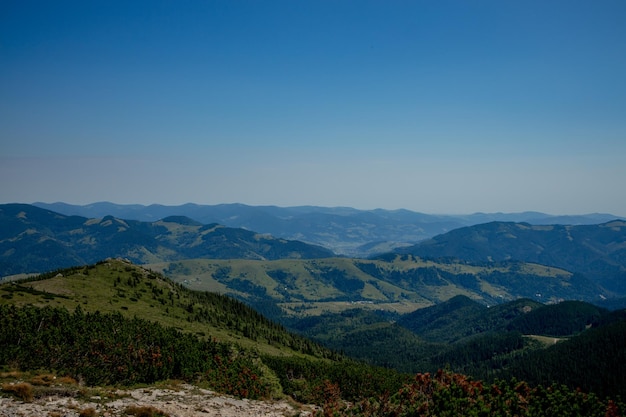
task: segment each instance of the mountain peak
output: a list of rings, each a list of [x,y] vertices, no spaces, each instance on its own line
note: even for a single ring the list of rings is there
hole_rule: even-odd
[[[170,223],[175,223],[187,226],[202,226],[203,224],[186,216],[168,216],[162,219],[161,218],[161,222]]]

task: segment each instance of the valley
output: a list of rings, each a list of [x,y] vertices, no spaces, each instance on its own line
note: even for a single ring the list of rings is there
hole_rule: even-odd
[[[289,331],[232,298],[212,293],[193,291],[155,272],[122,260],[109,259],[94,265],[53,272],[24,281],[3,283],[0,287],[0,307],[3,319],[0,323],[0,362],[24,369],[39,369],[49,362],[47,348],[54,357],[52,371],[78,376],[91,386],[109,383],[151,382],[171,378],[187,381],[231,395],[249,397],[248,379],[240,379],[241,372],[256,372],[260,386],[253,385],[261,397],[281,398],[284,394],[327,408],[333,397],[319,397],[315,392],[327,383],[335,384],[343,399],[355,402],[382,390],[397,390],[412,379],[411,375],[437,375],[437,385],[460,374],[439,374],[438,369],[445,368],[489,382],[523,376],[535,388],[556,381],[574,387],[584,383],[585,389],[603,396],[621,395],[626,384],[622,370],[626,348],[623,336],[626,324],[624,309],[613,312],[582,302],[566,302],[546,305],[527,299],[520,299],[488,307],[463,295],[400,316],[359,308],[345,309],[337,313],[325,311],[320,315],[282,316]],[[230,357],[228,367],[216,373],[205,371],[200,380],[192,378],[187,367],[222,367],[208,358],[198,362],[192,355],[202,355],[203,349],[210,349],[216,357]],[[156,349],[159,355],[167,354],[174,366],[161,369],[160,361],[133,362]],[[562,360],[578,362],[577,372],[563,370]],[[185,344],[185,356],[177,354],[180,342]],[[2,385],[4,392],[10,392],[13,382]],[[30,349],[40,349],[40,356],[29,355]],[[183,368],[175,364],[180,360],[189,362]],[[448,390],[447,382],[435,389]],[[589,374],[594,367],[597,371],[592,379]],[[528,394],[537,395],[537,391],[529,389]],[[39,337],[46,341],[43,349]]]
[[[626,0],[595,1],[199,1],[0,1],[0,417],[626,417]]]
[[[273,302],[287,313],[297,315],[314,315],[324,311],[336,312],[357,307],[370,310],[382,310],[392,313],[404,313],[439,303],[460,294],[466,295],[489,306],[522,297],[537,299],[545,303],[574,298],[595,299],[602,289],[585,280],[577,280],[567,271],[556,268],[516,262],[482,265],[460,262],[425,260],[411,256],[396,256],[389,260],[373,259],[331,258],[312,260],[279,260],[275,261],[195,259],[170,263],[148,264],[147,266],[194,290],[219,292],[241,299],[249,304]]]
[[[624,222],[582,226],[534,226],[523,223],[491,223],[461,228],[419,243],[367,258],[338,256],[327,248],[175,216],[149,222],[112,217],[88,218],[59,214],[28,205],[0,205],[0,263],[5,279],[0,281],[0,308],[4,309],[0,330],[6,347],[29,346],[43,353],[38,362],[14,349],[1,351],[0,368],[45,369],[85,378],[89,385],[146,382],[175,378],[232,395],[248,397],[252,386],[262,398],[291,398],[328,408],[335,397],[320,396],[320,392],[339,392],[343,401],[360,401],[384,391],[394,392],[409,384],[413,375],[437,375],[437,389],[448,390],[448,378],[474,378],[489,384],[519,378],[527,382],[534,392],[555,382],[574,390],[578,386],[603,398],[626,394],[624,294],[619,286],[623,275]],[[155,370],[149,362],[134,363],[147,352],[154,352],[155,344],[132,334],[139,325],[139,333],[154,334],[160,351],[176,352],[176,343],[188,343],[190,356],[168,358],[185,364]],[[91,358],[79,364],[70,356],[45,356],[62,349],[66,340],[73,340],[74,357]],[[252,372],[259,385],[246,386],[240,372]],[[100,323],[80,337],[73,332],[87,323]],[[102,332],[108,323],[117,323],[114,337]],[[578,366],[563,369],[562,358]],[[216,357],[229,359],[224,369]],[[118,348],[129,342],[128,353]],[[206,365],[222,371],[206,371]]]

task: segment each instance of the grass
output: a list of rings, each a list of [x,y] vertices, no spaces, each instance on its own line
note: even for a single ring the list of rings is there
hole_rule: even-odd
[[[466,295],[473,299],[493,303],[495,299],[503,301],[525,296],[488,281],[488,275],[497,272],[502,274],[513,273],[524,274],[538,280],[553,278],[567,284],[571,274],[560,269],[534,264],[517,264],[513,266],[498,264],[474,265],[461,262],[442,263],[411,257],[398,257],[392,262],[345,258],[329,258],[313,260],[279,260],[273,261],[196,259],[150,265],[148,266],[166,274],[176,281],[194,290],[213,291],[235,295],[245,299],[251,295],[246,292],[238,290],[234,280],[246,280],[264,291],[262,297],[269,297],[288,314],[305,315],[314,315],[326,312],[338,312],[355,306],[342,300],[372,302],[379,308],[405,312],[407,304],[415,309],[441,302],[460,294]],[[477,277],[479,288],[475,290],[462,287],[452,282],[442,285],[415,284],[411,282],[383,280],[365,273],[357,264],[370,265],[385,273],[409,274],[420,268],[428,268],[454,275],[469,274]],[[343,292],[332,282],[322,279],[325,269],[342,272],[347,279],[362,281],[362,289],[357,292]],[[283,277],[278,276],[271,271],[282,271]],[[229,272],[220,275],[219,270]]]
[[[152,270],[164,273],[174,281],[192,290],[226,293],[243,299],[272,300],[287,314],[301,316],[319,315],[326,312],[340,312],[357,307],[373,310],[407,313],[462,294],[478,301],[509,300],[520,296],[488,281],[478,274],[487,274],[494,271],[509,272],[506,265],[469,265],[465,263],[442,263],[411,257],[397,257],[393,262],[345,258],[334,258],[311,260],[280,260],[274,261],[197,259],[147,265]],[[222,326],[191,320],[185,305],[189,304],[187,291],[147,270],[120,260],[110,260],[91,267],[76,268],[65,276],[56,276],[43,280],[0,284],[0,303],[60,307],[73,311],[79,304],[85,312],[119,312],[128,317],[141,317],[197,335],[239,344],[245,348],[253,348],[270,355],[283,355],[289,350],[261,341],[252,341]],[[430,268],[443,274],[473,274],[478,277],[479,289],[474,290],[462,287],[451,281],[441,281],[436,285],[413,281],[419,268]],[[532,264],[515,264],[517,269],[542,281],[547,277],[568,281],[567,273],[558,269]],[[386,280],[367,274],[360,264],[380,272],[384,277],[394,273],[400,279]],[[354,290],[341,285],[345,282],[359,283],[362,288]]]
[[[9,383],[0,385],[3,392],[9,393],[13,395],[17,398],[25,402],[30,402],[34,399],[33,392],[33,387],[31,384],[23,382],[17,383]]]
[[[534,335],[527,335],[523,336],[534,340],[539,342],[543,347],[548,347],[560,342],[568,339],[569,338],[550,337],[546,336]]]
[[[521,266],[521,271],[528,274],[541,276],[551,278],[562,278],[567,279],[574,275],[570,272],[554,267],[543,265],[531,263],[526,263]]]
[[[31,401],[35,398],[51,395],[55,395],[75,397],[79,394],[81,389],[76,381],[72,378],[57,375],[44,370],[24,372],[15,370],[6,370],[0,373],[0,385],[3,392],[9,393],[24,401]]]
[[[168,281],[155,277],[147,270],[120,260],[110,260],[90,268],[81,268],[66,276],[57,276],[44,280],[19,283],[23,290],[10,283],[0,285],[0,303],[11,304],[19,306],[30,304],[41,307],[45,306],[65,308],[72,312],[79,305],[86,312],[96,312],[107,313],[118,312],[128,317],[142,317],[159,323],[165,326],[178,328],[183,331],[215,338],[223,341],[234,342],[245,348],[254,348],[263,353],[272,354],[285,354],[279,347],[247,339],[224,328],[212,326],[208,323],[187,321],[188,313],[182,305],[188,303],[186,294]],[[153,293],[153,287],[163,292],[158,296]],[[6,298],[2,296],[10,294],[11,298]]]
[[[79,417],[94,417],[98,416],[98,414],[95,408],[91,407],[83,409],[79,413]]]
[[[302,316],[317,316],[326,313],[340,313],[346,310],[350,310],[356,308],[373,311],[387,311],[402,314],[409,313],[421,308],[425,308],[433,304],[429,303],[418,303],[407,301],[391,303],[357,302],[340,301],[336,302],[314,302],[304,303],[300,302],[286,303],[280,303],[279,306],[285,310],[288,314]]]

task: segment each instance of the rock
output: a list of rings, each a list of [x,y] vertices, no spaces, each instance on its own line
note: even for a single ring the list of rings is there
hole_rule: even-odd
[[[125,411],[130,407],[152,407],[172,417],[226,417],[265,416],[269,417],[312,416],[317,408],[309,405],[300,405],[286,400],[272,401],[259,401],[230,397],[190,385],[183,384],[171,389],[154,387],[129,390],[118,390],[114,392],[116,398],[112,399],[105,396],[93,396],[87,399],[62,397],[57,395],[34,399],[32,402],[24,402],[3,394],[0,398],[0,417],[42,417],[49,416],[78,417],[83,409],[94,408],[100,417],[126,417]]]

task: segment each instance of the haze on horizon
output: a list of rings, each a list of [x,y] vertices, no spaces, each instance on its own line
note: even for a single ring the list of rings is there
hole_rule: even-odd
[[[446,214],[537,211],[553,214],[609,213],[626,217],[626,3],[620,0],[594,2],[573,0],[511,2],[425,1],[210,1],[6,1],[0,7],[0,203],[37,201],[82,204],[105,201],[123,204],[216,204],[349,206],[361,209],[384,208]]]

